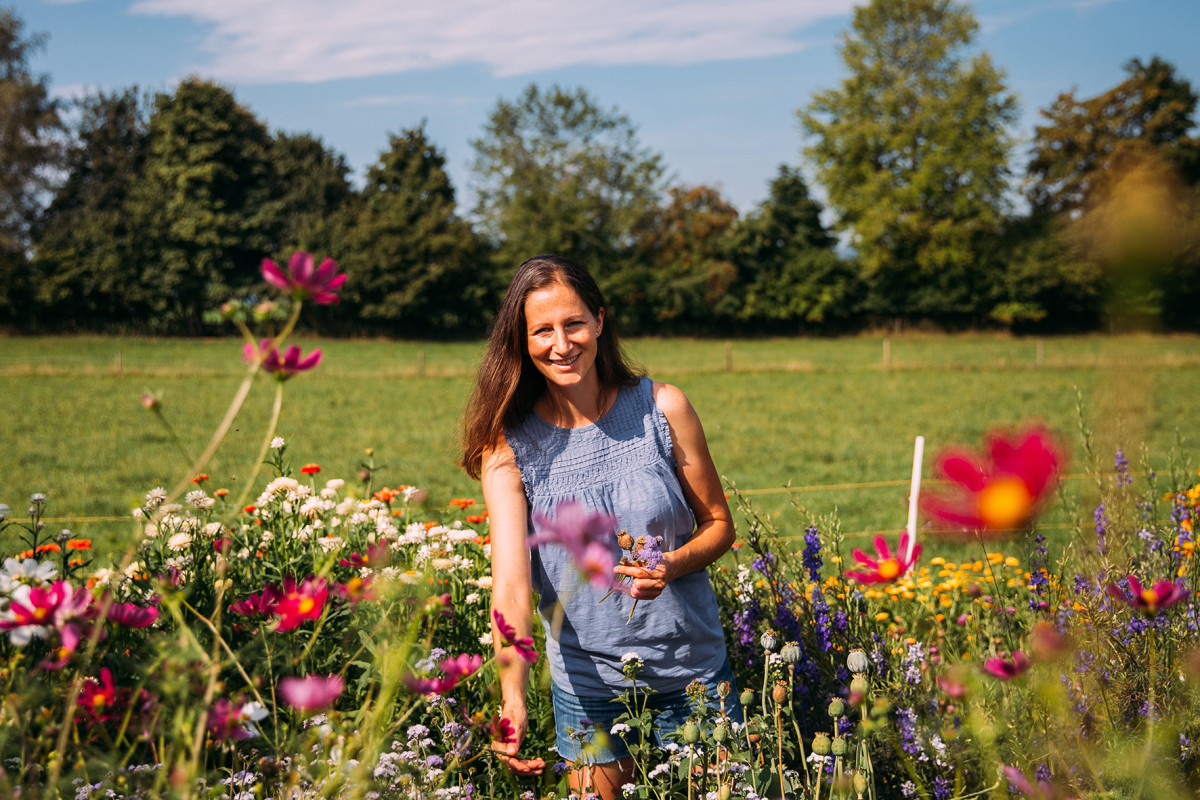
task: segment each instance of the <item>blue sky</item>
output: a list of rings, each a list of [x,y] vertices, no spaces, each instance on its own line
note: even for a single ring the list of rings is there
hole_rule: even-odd
[[[836,86],[846,75],[836,47],[849,26],[854,0],[336,0],[19,0],[14,7],[29,31],[47,33],[47,46],[34,58],[34,70],[49,75],[54,93],[70,98],[90,89],[114,90],[136,84],[144,89],[169,91],[180,78],[192,73],[221,82],[272,129],[314,133],[346,157],[358,177],[376,160],[390,133],[425,122],[429,136],[446,155],[461,204],[471,206],[470,149],[498,98],[514,99],[530,83],[584,87],[601,106],[620,109],[637,126],[642,144],[661,154],[675,183],[714,184],[744,213],[763,200],[780,163],[801,164],[803,141],[794,115],[817,91]],[[970,4],[981,25],[977,43],[1003,71],[1022,108],[1017,135],[1027,140],[1041,110],[1064,90],[1090,97],[1120,82],[1126,61],[1158,55],[1174,64],[1180,75],[1200,87],[1199,0],[978,0]]]

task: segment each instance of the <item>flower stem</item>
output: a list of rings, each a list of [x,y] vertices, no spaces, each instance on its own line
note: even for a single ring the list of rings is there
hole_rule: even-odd
[[[255,481],[270,449],[270,445],[274,437],[281,411],[283,398],[283,384],[280,380],[276,385],[276,391],[270,420],[267,427],[267,432],[252,469],[234,506],[235,510],[243,508],[248,497],[255,485]]]

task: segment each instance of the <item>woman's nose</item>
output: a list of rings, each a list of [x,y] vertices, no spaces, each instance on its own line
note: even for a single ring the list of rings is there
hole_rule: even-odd
[[[570,346],[564,329],[556,329],[554,332],[554,340],[553,344],[556,351],[563,352]]]

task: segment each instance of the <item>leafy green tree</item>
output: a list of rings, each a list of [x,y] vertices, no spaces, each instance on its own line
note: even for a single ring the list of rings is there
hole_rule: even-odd
[[[294,250],[337,254],[331,252],[335,226],[348,205],[356,201],[356,192],[349,180],[350,169],[343,155],[325,147],[321,139],[308,133],[296,134],[277,132],[271,145],[269,154],[276,183],[272,208],[278,219],[274,227],[278,237],[274,250],[279,259],[287,259]]]
[[[837,218],[837,229],[848,233],[868,286],[867,309],[876,314],[933,318],[948,322],[968,320],[981,312],[976,299],[985,293],[988,277],[974,268],[981,249],[1004,221],[1006,180],[1016,102],[986,54],[967,55],[978,26],[967,6],[948,0],[876,0],[855,9],[851,32],[844,36],[840,52],[849,74],[838,88],[818,93],[799,117],[813,144],[806,149]]]
[[[28,310],[32,288],[27,278],[26,267],[30,242],[30,229],[40,209],[42,195],[50,188],[50,178],[57,170],[61,153],[57,135],[62,129],[59,104],[50,96],[47,77],[31,74],[29,62],[32,54],[44,44],[44,36],[25,36],[23,23],[10,8],[0,7],[0,325],[15,321]]]
[[[144,221],[158,269],[146,277],[148,287],[160,300],[159,321],[173,329],[194,334],[200,330],[204,311],[238,292],[247,290],[259,282],[258,263],[273,251],[280,234],[274,227],[279,219],[271,196],[276,185],[270,154],[272,140],[264,125],[225,88],[192,77],[181,82],[172,95],[158,95],[150,122],[150,149],[143,180],[134,188],[132,200]]]
[[[582,88],[571,91],[555,86],[543,92],[534,83],[514,103],[501,99],[487,121],[483,136],[472,143],[475,153],[472,170],[478,193],[476,214],[483,234],[493,243],[502,272],[507,274],[528,257],[545,253],[561,253],[593,271],[614,302],[613,289],[632,291],[638,274],[628,272],[638,229],[659,204],[663,168],[660,157],[642,147],[628,118],[617,111],[601,108]]]
[[[133,327],[153,313],[158,298],[146,295],[145,273],[155,272],[145,248],[147,242],[137,209],[132,207],[130,195],[140,179],[149,150],[148,121],[136,87],[120,93],[91,95],[79,101],[79,123],[65,159],[66,175],[36,228],[33,270],[37,277],[36,299],[46,321],[56,329]]]
[[[737,219],[737,210],[723,198],[717,189],[703,185],[670,188],[665,205],[648,218],[639,241],[640,254],[647,267],[642,316],[652,317],[660,331],[664,323],[671,329],[693,332],[710,331],[716,328],[720,319],[730,317],[736,311],[729,291],[738,278],[736,268],[729,258],[731,228]],[[622,310],[623,325],[628,313]]]
[[[1040,110],[1046,122],[1036,127],[1032,156],[1026,171],[1031,179],[1028,198],[1036,212],[1059,213],[1079,210],[1100,199],[1110,187],[1111,180],[1124,174],[1131,166],[1152,156],[1166,159],[1189,185],[1200,179],[1200,141],[1192,135],[1198,95],[1188,81],[1176,76],[1174,66],[1155,57],[1148,64],[1134,58],[1124,66],[1128,77],[1115,87],[1094,97],[1078,100],[1072,92],[1061,94],[1050,108]]]
[[[360,209],[349,221],[337,257],[349,278],[343,292],[343,311],[357,327],[381,333],[421,336],[448,332],[460,335],[478,334],[485,327],[484,308],[491,306],[495,291],[485,257],[470,226],[457,215],[455,192],[445,168],[445,156],[429,141],[423,126],[390,136],[389,148],[367,172]]]
[[[859,285],[852,265],[839,257],[834,250],[835,240],[821,221],[821,205],[811,197],[806,183],[797,169],[782,165],[771,183],[768,198],[738,225],[734,258],[739,275],[737,317],[756,330],[789,333],[847,323],[857,311]]]

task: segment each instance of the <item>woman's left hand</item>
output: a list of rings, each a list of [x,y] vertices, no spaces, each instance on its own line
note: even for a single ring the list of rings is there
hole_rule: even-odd
[[[636,600],[658,598],[671,579],[670,554],[664,552],[662,560],[656,568],[651,570],[631,565],[619,565],[614,568],[614,573],[621,576],[626,576],[632,579],[632,583],[621,588]]]

